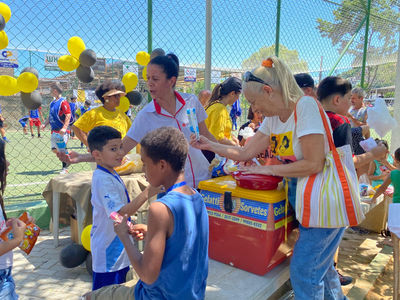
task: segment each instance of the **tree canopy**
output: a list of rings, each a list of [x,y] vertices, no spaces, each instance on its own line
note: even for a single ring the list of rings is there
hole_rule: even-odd
[[[308,65],[306,61],[299,58],[299,54],[297,50],[289,50],[285,45],[280,44],[279,51],[279,57],[289,66],[293,73],[308,72]],[[254,53],[248,58],[242,61],[242,68],[248,70],[252,69],[258,66],[261,66],[262,61],[268,57],[275,55],[275,45],[271,45],[273,46],[259,48],[261,49]]]
[[[380,72],[388,72],[387,68],[383,67],[382,65],[396,60],[396,52],[398,47],[397,34],[399,27],[400,10],[396,0],[373,0],[371,4],[368,39],[366,78],[365,85],[367,89],[372,88]],[[322,36],[331,39],[333,45],[338,46],[338,51],[342,52],[356,31],[358,27],[365,17],[367,10],[367,0],[342,0],[342,3],[333,12],[333,21],[317,19],[317,28]],[[362,65],[362,61],[364,46],[364,37],[365,27],[362,27],[357,38],[353,41],[352,45],[348,48],[347,53],[353,55],[352,67],[358,67]]]

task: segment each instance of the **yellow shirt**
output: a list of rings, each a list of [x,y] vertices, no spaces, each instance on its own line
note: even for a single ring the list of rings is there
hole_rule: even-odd
[[[126,114],[122,112],[117,109],[113,111],[106,110],[103,106],[101,106],[94,109],[89,110],[78,119],[73,125],[87,133],[92,129],[98,126],[109,126],[114,128],[120,131],[122,138],[126,135],[131,125],[131,121]]]
[[[208,115],[208,117],[205,121],[206,126],[212,135],[218,140],[224,139],[225,138],[231,140],[232,123],[226,106],[220,103],[216,103],[208,107],[206,111]]]

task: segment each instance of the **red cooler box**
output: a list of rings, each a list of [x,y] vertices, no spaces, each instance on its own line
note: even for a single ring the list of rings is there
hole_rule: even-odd
[[[236,186],[236,181],[230,176],[224,176],[200,182],[199,187],[205,202],[209,217],[209,254],[210,258],[262,276],[290,256],[292,251],[290,247],[282,246],[285,239],[285,193],[283,189],[266,191],[245,189]],[[292,230],[294,215],[290,208],[287,214],[287,237]]]

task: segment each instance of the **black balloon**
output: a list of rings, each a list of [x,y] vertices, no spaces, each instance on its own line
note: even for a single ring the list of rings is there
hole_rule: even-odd
[[[36,109],[40,107],[42,103],[42,99],[41,95],[39,91],[36,90],[31,93],[27,93],[21,92],[21,99],[24,105],[27,109],[32,110]]]
[[[0,31],[4,30],[6,23],[4,18],[1,14],[0,16]]]
[[[136,105],[138,105],[142,102],[143,98],[142,94],[140,92],[136,91],[131,91],[126,94],[126,96],[128,99],[130,103],[130,104],[138,106]]]
[[[90,252],[87,256],[86,261],[86,268],[89,274],[91,275],[93,274],[92,265],[92,255]]]
[[[75,244],[77,243],[73,243],[69,245],[68,245],[61,250],[60,255],[60,261],[63,266],[67,268],[73,268],[78,266],[83,263],[86,259],[88,254],[88,251],[81,245]]]
[[[96,54],[93,50],[89,49],[86,49],[80,54],[79,59],[80,64],[86,67],[90,67],[94,65],[96,62],[96,58],[97,60]]]
[[[88,83],[94,80],[94,72],[92,68],[90,67],[86,67],[82,65],[81,65],[77,68],[76,73],[76,74],[79,80],[84,83]]]
[[[150,60],[158,56],[163,56],[165,55],[165,51],[161,48],[157,48],[153,50],[150,55]]]
[[[35,68],[31,67],[25,67],[21,72],[21,74],[25,72],[29,72],[34,74],[37,78],[39,78],[39,74],[37,70]]]

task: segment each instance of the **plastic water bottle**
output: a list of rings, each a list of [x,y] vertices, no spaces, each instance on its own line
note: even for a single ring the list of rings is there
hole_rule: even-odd
[[[64,140],[64,137],[58,133],[53,133],[54,138],[56,145],[58,151],[63,153],[68,154],[68,152],[66,148],[66,144]]]

